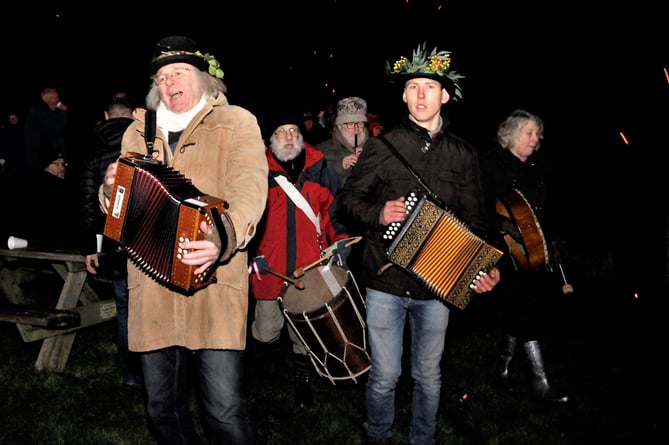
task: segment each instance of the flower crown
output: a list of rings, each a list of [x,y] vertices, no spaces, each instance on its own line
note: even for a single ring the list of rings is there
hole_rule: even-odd
[[[402,77],[409,75],[413,77],[420,77],[417,75],[424,74],[429,77],[440,77],[445,76],[450,80],[454,87],[455,97],[462,98],[462,91],[458,81],[465,77],[451,69],[451,52],[447,51],[437,51],[436,46],[429,54],[426,49],[426,42],[423,42],[413,51],[411,60],[403,56],[391,65],[387,60],[385,70],[391,79],[395,76]]]
[[[212,55],[210,53],[206,53],[202,54],[199,50],[194,53],[197,56],[202,57],[209,64],[208,71],[210,75],[219,79],[224,79],[224,73],[220,66],[220,64],[216,58]]]

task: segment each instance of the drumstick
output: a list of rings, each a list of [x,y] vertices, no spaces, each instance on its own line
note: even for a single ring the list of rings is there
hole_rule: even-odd
[[[280,278],[289,283],[294,285],[297,289],[303,290],[305,287],[304,283],[300,280],[298,279],[294,279],[269,269],[265,269],[265,272],[269,273],[275,276]]]
[[[322,263],[332,257],[334,249],[329,249],[324,255],[316,261],[310,264],[305,266],[299,267],[293,272],[293,277],[299,278],[303,276],[305,272],[314,267]],[[354,244],[358,242],[362,239],[362,236],[357,236],[346,239],[345,247],[349,247]]]
[[[562,292],[567,295],[568,294],[572,294],[574,290],[572,285],[567,282],[564,271],[562,265],[563,264],[558,264],[563,280],[565,284],[562,287]]]
[[[268,264],[264,256],[259,256],[254,259],[257,266],[261,273],[268,273],[280,278],[289,283],[294,285],[298,289],[302,290],[305,288],[304,284],[301,280],[288,277],[284,275],[270,269]]]

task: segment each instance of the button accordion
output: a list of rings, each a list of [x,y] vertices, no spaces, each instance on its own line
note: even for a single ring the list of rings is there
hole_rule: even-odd
[[[118,242],[126,251],[130,260],[142,271],[161,284],[187,295],[216,281],[214,265],[203,273],[195,275],[194,271],[198,266],[185,265],[180,261],[184,251],[178,246],[180,242],[191,240],[204,240],[204,233],[198,228],[202,221],[216,225],[220,235],[224,233],[220,215],[228,206],[224,200],[201,193],[191,181],[178,171],[155,160],[135,154],[119,159],[103,234]]]
[[[403,222],[389,224],[384,234],[384,240],[387,246],[386,252],[390,261],[408,271],[441,299],[460,309],[465,309],[473,296],[472,283],[481,274],[493,268],[502,256],[503,252],[490,245],[476,235],[460,220],[451,212],[440,207],[420,193],[412,192],[406,197],[407,217]]]

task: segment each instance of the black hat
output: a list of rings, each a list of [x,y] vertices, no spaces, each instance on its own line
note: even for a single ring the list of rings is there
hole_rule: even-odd
[[[399,85],[404,86],[408,80],[415,78],[427,78],[438,81],[447,90],[453,101],[462,97],[462,91],[458,81],[465,77],[451,69],[451,52],[443,50],[439,52],[436,47],[429,52],[426,48],[426,42],[422,42],[412,53],[411,59],[404,56],[401,57],[391,65],[389,61],[386,62],[386,74],[390,82]]]
[[[41,169],[48,167],[52,163],[57,160],[60,159],[66,160],[66,156],[62,151],[56,150],[52,148],[44,148],[40,150],[38,159],[38,163],[39,163],[38,167]]]
[[[210,64],[199,50],[195,41],[189,38],[181,36],[166,37],[159,41],[156,47],[156,51],[152,60],[150,69],[153,76],[164,65],[175,63],[187,63],[192,65],[203,71],[208,72]]]
[[[292,108],[284,108],[282,109],[274,110],[268,114],[268,115],[264,120],[262,127],[263,131],[263,136],[268,140],[278,127],[291,124],[298,126],[301,132],[304,132],[303,114]]]

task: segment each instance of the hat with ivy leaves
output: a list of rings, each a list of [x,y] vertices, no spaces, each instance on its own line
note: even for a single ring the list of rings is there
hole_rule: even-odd
[[[403,56],[393,63],[386,61],[385,71],[388,78],[392,83],[404,86],[408,80],[415,78],[427,78],[435,80],[441,83],[442,87],[445,88],[454,101],[462,97],[462,91],[458,81],[465,77],[451,69],[451,52],[443,50],[439,52],[436,47],[429,52],[426,49],[427,44],[424,42],[413,51],[411,59]]]
[[[182,36],[170,36],[162,39],[157,43],[156,50],[151,62],[150,70],[152,75],[155,75],[160,68],[168,64],[177,63],[188,63],[203,71],[207,72],[216,78],[223,79],[224,75],[219,63],[214,56],[208,53],[199,52],[197,43],[192,39]]]

